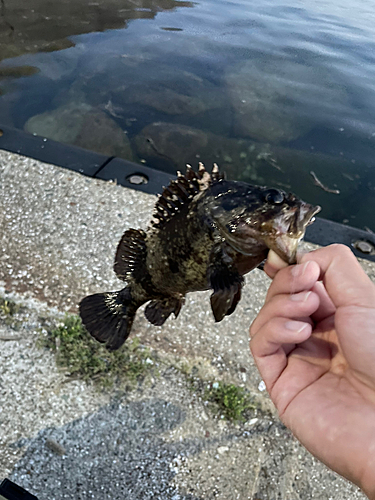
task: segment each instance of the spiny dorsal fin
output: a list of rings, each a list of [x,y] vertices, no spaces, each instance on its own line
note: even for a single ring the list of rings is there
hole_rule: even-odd
[[[119,279],[124,281],[128,281],[135,271],[143,267],[145,262],[147,249],[145,240],[146,236],[145,232],[141,230],[129,229],[123,235],[118,245],[115,258],[114,270]]]
[[[221,180],[225,179],[225,173],[223,173],[219,172],[219,168],[217,164],[215,163],[214,162],[213,167],[211,174],[212,182],[217,182]]]
[[[154,227],[160,227],[174,216],[173,215],[192,200],[196,194],[207,189],[213,182],[218,182],[224,178],[224,174],[219,173],[218,167],[215,163],[211,174],[205,170],[204,164],[200,162],[196,173],[191,166],[187,163],[185,175],[178,171],[177,174],[177,179],[170,182],[169,186],[164,188],[162,193],[156,203],[154,214],[156,221],[152,222]]]

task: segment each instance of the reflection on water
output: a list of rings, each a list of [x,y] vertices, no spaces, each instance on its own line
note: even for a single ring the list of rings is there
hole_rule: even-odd
[[[12,57],[31,52],[61,50],[75,45],[68,37],[93,32],[102,32],[109,29],[126,28],[129,20],[136,19],[153,19],[158,12],[173,9],[178,6],[183,7],[192,7],[192,3],[188,1],[170,0],[107,0],[103,1],[81,0],[59,0],[58,2],[47,0],[1,0],[0,7],[0,59]]]
[[[328,5],[324,2],[301,0],[297,7],[272,0],[259,3],[242,0],[231,2],[208,0],[193,3],[174,0],[107,0],[103,2],[63,0],[57,4],[48,0],[29,0],[27,12],[21,0],[4,0],[0,26],[0,95],[0,121],[49,138],[139,162],[171,172],[182,169],[186,162],[195,164],[199,159],[211,165],[215,160],[232,178],[282,187],[323,207],[322,216],[361,227],[368,226],[374,230],[375,188],[374,144],[375,140],[375,18],[364,0],[357,0],[355,5],[336,0]]]

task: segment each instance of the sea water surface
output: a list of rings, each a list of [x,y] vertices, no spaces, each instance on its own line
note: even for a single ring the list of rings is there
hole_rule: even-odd
[[[248,1],[199,0],[194,2],[173,0],[108,0],[98,3],[85,0],[62,0],[58,4],[44,0],[3,0],[0,21],[0,122],[38,135],[127,159],[173,173],[184,168],[185,163],[203,162],[209,167],[216,161],[229,178],[283,188],[323,208],[321,215],[326,218],[375,231],[375,12],[373,3],[364,0],[327,2],[316,0],[284,1],[280,0]]]

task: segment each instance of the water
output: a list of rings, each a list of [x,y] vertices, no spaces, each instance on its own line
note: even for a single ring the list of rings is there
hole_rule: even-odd
[[[215,160],[230,178],[281,187],[323,207],[322,217],[375,231],[373,216],[375,212],[375,15],[370,3],[363,0],[326,2],[305,0],[287,3],[277,0],[259,2],[204,0],[196,2],[169,0],[108,0],[104,3],[67,0],[52,5],[48,0],[29,0],[26,10],[21,0],[4,0],[0,28],[0,122],[64,142],[143,163],[170,172],[183,169],[186,162],[194,164],[201,160],[210,166]]]

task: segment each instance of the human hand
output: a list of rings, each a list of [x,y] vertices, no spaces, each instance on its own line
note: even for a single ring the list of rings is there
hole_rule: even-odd
[[[354,255],[346,246],[332,245],[304,255],[298,265],[277,269],[282,263],[266,263],[265,270],[274,279],[269,289],[264,306],[250,328],[251,341],[250,346],[256,363],[281,419],[308,450],[332,469],[344,476],[362,488],[370,498],[375,499],[375,286],[363,271]]]

